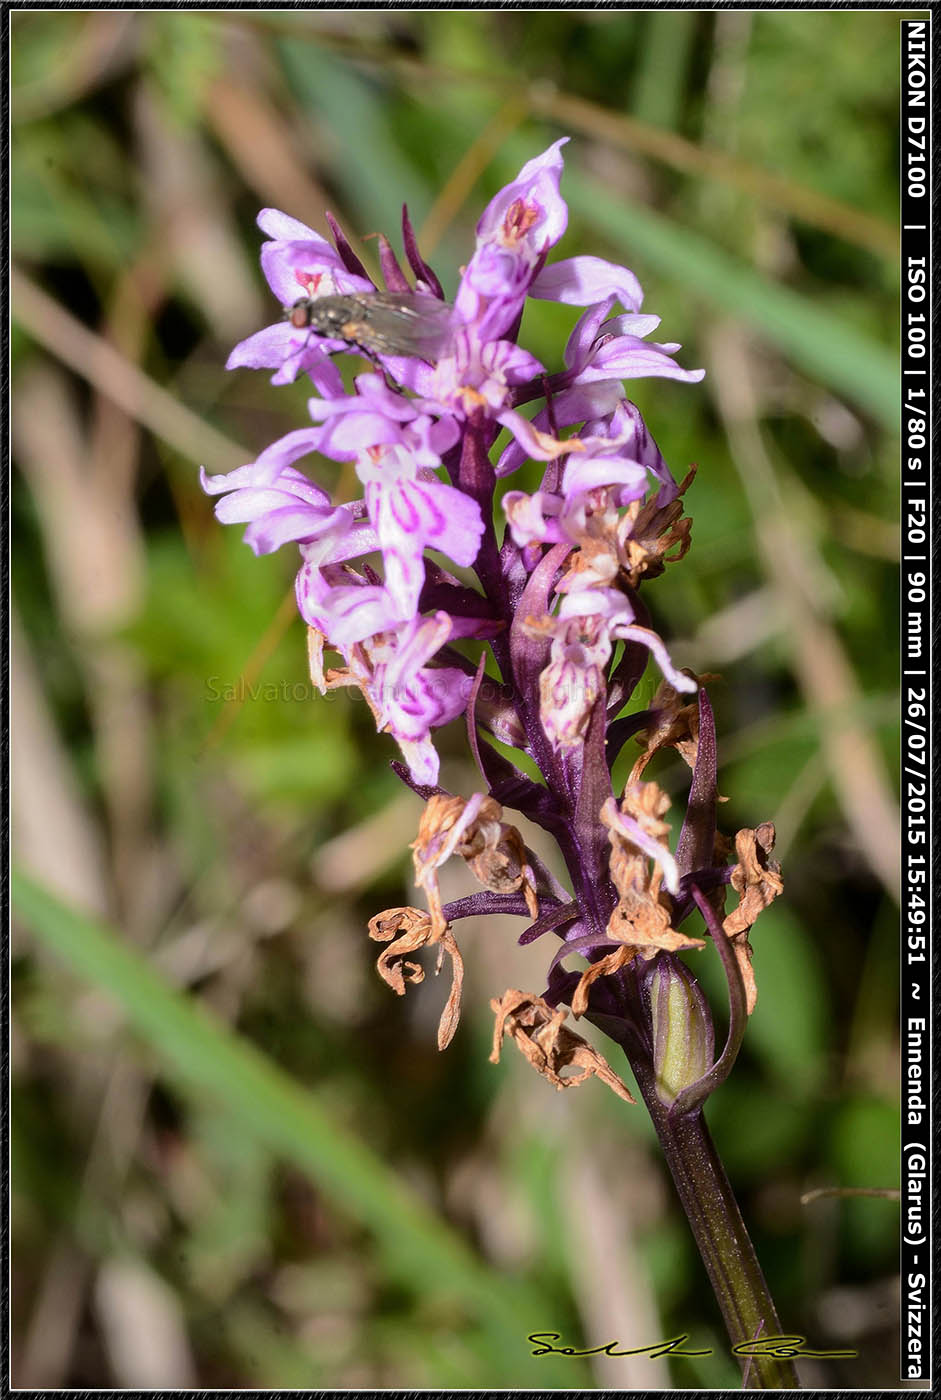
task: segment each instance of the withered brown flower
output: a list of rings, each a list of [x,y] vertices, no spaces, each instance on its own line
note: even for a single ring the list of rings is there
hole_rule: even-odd
[[[574,1015],[580,1016],[587,1010],[590,987],[600,978],[618,971],[639,955],[649,959],[658,951],[674,952],[706,946],[702,940],[690,938],[672,928],[672,901],[661,890],[665,869],[674,870],[672,858],[662,839],[669,833],[669,825],[661,819],[670,801],[655,782],[636,782],[627,788],[620,806],[610,797],[601,809],[600,820],[608,828],[611,850],[609,870],[619,898],[608,924],[606,937],[622,945],[590,965],[583,973],[570,1001]]]
[[[667,680],[662,680],[649,707],[655,716],[649,725],[637,734],[637,741],[643,745],[643,751],[635,761],[625,786],[629,788],[639,781],[653,756],[664,747],[674,747],[692,771],[695,767],[699,744],[699,700],[677,691]],[[696,681],[699,688],[719,678],[712,673],[699,675],[687,668],[683,673]]]
[[[485,888],[500,893],[522,891],[533,920],[540,915],[533,872],[528,863],[524,842],[517,828],[502,821],[502,806],[492,798],[476,794],[466,801],[462,797],[437,794],[428,799],[419,827],[417,838],[412,844],[416,884],[426,891],[433,927],[440,932],[446,925],[442,910],[437,870],[453,853],[463,857],[476,877]]]
[[[637,1101],[598,1051],[565,1024],[565,1010],[551,1007],[545,998],[510,988],[500,1000],[493,999],[490,1004],[496,1018],[491,1062],[498,1064],[504,1035],[511,1036],[518,1048],[531,1065],[560,1091],[577,1086],[592,1076],[596,1076],[620,1097],[630,1103]],[[577,1072],[566,1077],[560,1071],[573,1066]]]
[[[692,519],[683,515],[683,495],[694,479],[697,469],[693,464],[678,489],[677,495],[667,506],[657,507],[655,496],[645,503],[631,502],[618,528],[627,579],[631,587],[635,587],[643,577],[654,578],[664,573],[666,563],[679,562],[690,548]]]
[[[745,989],[748,1015],[753,1012],[757,999],[757,989],[752,964],[753,950],[748,939],[748,933],[760,914],[784,890],[779,863],[770,858],[776,835],[773,823],[766,822],[753,829],[742,829],[736,834],[735,845],[738,862],[732,870],[730,884],[739,897],[738,906],[724,919],[723,928],[736,956]]]
[[[447,922],[441,931],[436,931],[429,916],[421,910],[404,906],[386,910],[370,919],[368,927],[369,936],[376,941],[389,943],[377,959],[377,970],[385,982],[399,995],[404,995],[407,983],[418,984],[424,980],[424,970],[418,962],[409,960],[409,955],[426,945],[437,944],[439,951],[435,973],[440,972],[445,951],[450,956],[452,968],[452,987],[439,1022],[437,1040],[439,1050],[445,1049],[452,1039],[459,1023],[464,966],[462,957]]]

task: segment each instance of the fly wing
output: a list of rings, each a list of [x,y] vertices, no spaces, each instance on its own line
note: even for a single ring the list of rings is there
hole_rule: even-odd
[[[378,353],[397,355],[415,355],[432,361],[440,357],[452,334],[454,311],[450,305],[434,297],[415,292],[377,292],[356,298],[362,313],[362,322],[365,333],[360,339],[361,344],[368,345]]]

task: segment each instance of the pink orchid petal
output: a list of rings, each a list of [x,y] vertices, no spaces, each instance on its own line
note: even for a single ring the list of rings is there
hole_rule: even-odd
[[[581,306],[588,306],[615,296],[631,312],[638,312],[643,301],[643,291],[637,278],[627,269],[595,256],[578,256],[547,265],[535,279],[530,290],[530,296]]]

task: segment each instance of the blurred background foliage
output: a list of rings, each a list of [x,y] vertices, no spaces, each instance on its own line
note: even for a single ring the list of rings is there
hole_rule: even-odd
[[[787,891],[754,934],[760,998],[737,1070],[707,1111],[786,1326],[859,1359],[804,1364],[808,1385],[896,1385],[897,1205],[889,1199],[799,1201],[814,1186],[897,1186],[896,876],[897,628],[896,247],[898,12],[523,11],[15,12],[12,25],[13,851],[24,871],[13,935],[13,1384],[29,1387],[719,1387],[738,1383],[709,1291],[645,1118],[594,1084],[558,1097],[507,1048],[499,1068],[489,1065],[490,995],[543,984],[545,948],[516,949],[512,921],[462,926],[468,978],[463,1025],[445,1056],[433,1047],[443,988],[430,981],[400,1002],[376,978],[364,925],[374,911],[413,900],[407,849],[421,806],[391,775],[392,746],[348,693],[312,698],[291,594],[292,550],[259,560],[213,518],[196,470],[227,471],[305,419],[305,385],[275,390],[264,374],[222,371],[230,346],[276,315],[257,265],[257,208],[276,205],[324,232],[329,207],[353,236],[396,232],[403,198],[449,291],[484,203],[531,156],[565,133],[570,223],[559,256],[590,251],[632,266],[686,366],[707,366],[702,387],[640,380],[635,395],[677,476],[695,459],[693,551],[646,594],[678,662],[715,673],[724,830],[775,820]],[[695,1360],[530,1358],[529,1331],[557,1330],[569,1344],[638,1346],[682,1333],[713,1354]],[[527,312],[524,343],[553,368],[575,314],[541,302]],[[445,784],[467,795],[476,787],[459,725],[440,733]],[[722,1017],[723,987],[707,952],[693,961]],[[683,772],[666,766],[659,778],[682,801]],[[468,890],[464,870],[446,873],[449,895]]]

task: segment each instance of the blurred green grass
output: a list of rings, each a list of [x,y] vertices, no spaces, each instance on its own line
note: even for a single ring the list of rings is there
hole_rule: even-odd
[[[787,1327],[862,1353],[810,1379],[822,1385],[895,1384],[894,1345],[881,1303],[896,1270],[893,1205],[863,1200],[801,1210],[799,1193],[814,1184],[894,1186],[897,1113],[892,807],[896,748],[896,264],[875,247],[896,221],[898,15],[887,12],[239,12],[140,12],[16,13],[12,27],[11,233],[17,269],[215,431],[204,465],[222,471],[304,421],[305,390],[221,369],[232,343],[273,317],[257,264],[256,209],[271,203],[315,224],[329,206],[352,235],[396,234],[401,202],[438,230],[431,262],[452,290],[482,204],[525,160],[565,133],[570,227],[558,255],[590,251],[633,266],[684,363],[708,368],[702,387],[645,380],[631,389],[676,474],[695,459],[693,551],[649,595],[679,660],[724,675],[715,687],[726,831],[770,817],[778,823],[788,902],[768,912],[754,935],[760,1000],[739,1067],[708,1113]],[[620,1314],[600,1308],[584,1274],[621,1266],[649,1301],[656,1336],[687,1332],[714,1356],[672,1365],[672,1383],[693,1388],[736,1384],[708,1292],[643,1119],[590,1085],[562,1102],[510,1060],[488,1066],[488,1002],[521,966],[493,929],[464,935],[469,981],[461,1032],[444,1057],[433,1050],[440,991],[427,983],[399,1003],[374,977],[364,923],[376,909],[413,900],[405,848],[419,811],[389,773],[390,747],[348,695],[310,696],[288,555],[258,560],[213,518],[175,424],[148,398],[136,421],[41,313],[13,301],[14,850],[35,879],[15,925],[12,980],[14,1384],[36,1386],[487,1387],[622,1384],[603,1370],[551,1374],[528,1354],[527,1331],[550,1327],[579,1345],[608,1340]],[[571,1183],[572,1154],[595,1160],[612,1260],[596,1259]],[[574,314],[539,303],[526,314],[526,344],[554,367]],[[159,1324],[174,1341],[175,1373],[127,1360],[127,1340]],[[864,1324],[855,1340],[827,1330],[837,1289],[850,1289]],[[446,781],[473,788],[458,732],[442,734]],[[363,1208],[348,1162],[357,1161],[388,1209]],[[722,1017],[723,991],[705,952],[695,963]],[[392,1268],[387,1247],[425,1239],[427,1252]],[[219,1093],[193,1092],[202,1073]]]

